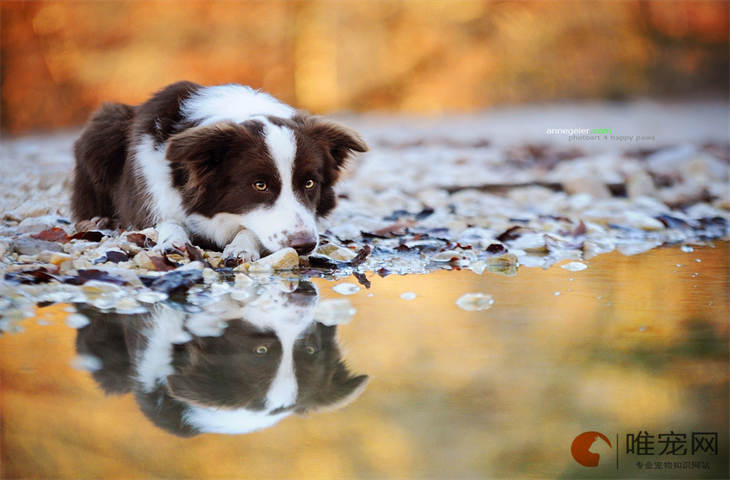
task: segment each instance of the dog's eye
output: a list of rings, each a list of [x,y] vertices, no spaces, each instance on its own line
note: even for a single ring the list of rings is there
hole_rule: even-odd
[[[315,182],[313,179],[309,179],[305,182],[304,187],[306,189],[311,189],[315,186]]]
[[[264,345],[258,345],[254,350],[255,353],[259,355],[263,355],[267,353],[268,353],[268,347]]]
[[[305,352],[309,355],[314,355],[316,352],[316,348],[312,346],[308,346],[305,348]]]
[[[261,191],[266,191],[268,188],[266,182],[262,181],[258,181],[254,183],[253,182],[253,186],[256,190]]]

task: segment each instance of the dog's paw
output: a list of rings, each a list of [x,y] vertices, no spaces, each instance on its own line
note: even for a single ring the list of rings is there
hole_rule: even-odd
[[[256,261],[260,258],[260,251],[257,239],[251,232],[244,230],[237,234],[231,242],[224,248],[222,256],[225,265],[231,267],[236,266],[242,263],[248,263]]]
[[[156,228],[158,235],[158,240],[157,245],[152,248],[153,252],[161,254],[170,253],[175,253],[184,254],[186,244],[190,243],[187,233],[181,225],[171,222],[161,222]]]
[[[240,247],[240,246],[229,244],[224,250],[222,256],[225,266],[234,267],[240,264],[254,262],[260,258],[260,254],[257,249],[252,250]]]

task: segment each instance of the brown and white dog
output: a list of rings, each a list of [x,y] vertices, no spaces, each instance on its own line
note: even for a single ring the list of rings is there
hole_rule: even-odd
[[[335,205],[334,185],[345,162],[352,152],[366,152],[367,146],[355,132],[336,123],[300,112],[265,93],[237,84],[207,87],[190,82],[179,82],[164,88],[142,105],[107,104],[94,114],[74,147],[76,163],[71,210],[76,221],[106,217],[118,226],[139,229],[154,226],[158,233],[158,250],[180,249],[192,239],[199,244],[224,249],[224,257],[248,261],[257,259],[263,253],[293,246],[301,255],[312,251],[318,244],[317,218],[327,214]]]

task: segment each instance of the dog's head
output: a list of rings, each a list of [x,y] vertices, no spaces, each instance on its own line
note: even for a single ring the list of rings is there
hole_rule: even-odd
[[[235,227],[244,227],[255,234],[265,250],[274,251],[290,246],[306,254],[315,248],[318,240],[316,218],[328,214],[335,205],[334,185],[348,157],[354,152],[364,152],[368,148],[357,133],[339,124],[316,117],[300,114],[288,119],[262,116],[241,123],[222,122],[190,128],[172,137],[167,147],[167,157],[173,167],[174,182],[181,189],[188,214],[198,214],[235,234]]]

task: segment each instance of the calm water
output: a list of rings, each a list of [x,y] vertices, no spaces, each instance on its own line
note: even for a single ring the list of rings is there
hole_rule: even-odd
[[[586,477],[724,478],[728,472],[728,310],[730,299],[728,243],[686,252],[670,247],[631,257],[611,253],[591,260],[584,271],[521,269],[516,277],[460,271],[405,277],[368,275],[373,285],[346,297],[332,290],[335,283],[321,280],[260,288],[249,297],[228,298],[203,312],[187,312],[162,306],[151,315],[113,316],[82,307],[88,326],[65,305],[47,306],[22,324],[24,332],[0,337],[3,478],[187,478]],[[599,431],[612,445],[598,438],[589,451],[601,455],[598,467],[580,466],[571,454],[571,444],[580,433]],[[464,311],[454,303],[465,293],[489,293],[495,302],[483,311]],[[347,321],[347,307],[327,300],[348,298],[357,312]],[[205,433],[209,431],[249,432],[245,434]]]

